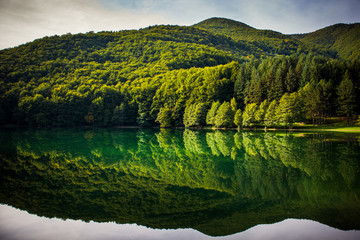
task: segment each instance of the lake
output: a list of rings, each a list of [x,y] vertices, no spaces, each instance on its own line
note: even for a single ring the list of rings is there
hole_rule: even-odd
[[[0,239],[207,239],[360,239],[360,135],[352,134],[322,133],[233,131],[145,129],[0,129]]]

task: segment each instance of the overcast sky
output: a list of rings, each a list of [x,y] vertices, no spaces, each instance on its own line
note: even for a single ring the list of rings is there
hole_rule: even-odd
[[[68,33],[75,33],[92,31],[136,29],[158,24],[191,25],[211,17],[224,17],[243,22],[258,29],[270,29],[288,34],[310,32],[337,23],[349,23],[360,22],[360,0],[0,0],[0,49],[16,46],[45,36],[60,35]]]

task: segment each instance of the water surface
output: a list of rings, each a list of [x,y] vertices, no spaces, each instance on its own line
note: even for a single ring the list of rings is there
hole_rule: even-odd
[[[279,233],[285,232],[296,239],[294,229],[301,223],[289,224],[295,221],[305,222],[321,232],[319,236],[326,236],[331,231],[336,231],[344,237],[349,239],[359,233],[360,226],[360,153],[359,136],[346,134],[279,133],[220,131],[164,130],[140,129],[94,129],[11,130],[2,128],[0,136],[0,196],[3,212],[24,211],[40,217],[61,219],[88,224],[106,223],[110,226],[150,227],[152,231],[163,231],[169,228],[174,237],[192,233],[196,238],[214,236],[233,236],[250,232],[260,228],[259,224],[274,224],[273,231]],[[1,227],[2,235],[11,234],[12,229]],[[1,222],[5,221],[14,214],[1,214]],[[137,230],[123,230],[133,236]],[[159,236],[154,232],[147,237],[154,236]],[[33,230],[33,236],[40,230]]]

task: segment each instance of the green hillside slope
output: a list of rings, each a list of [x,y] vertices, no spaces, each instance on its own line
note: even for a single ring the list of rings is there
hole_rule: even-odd
[[[230,36],[235,39],[238,40],[252,41],[263,40],[267,38],[284,39],[288,38],[287,36],[275,31],[269,30],[258,30],[254,28],[243,23],[228,19],[224,18],[210,18],[194,25],[193,26],[206,29],[212,32],[219,33]]]
[[[302,41],[306,43],[311,44],[315,47],[322,49],[329,49],[333,51],[336,55],[336,57],[344,59],[359,59],[360,55],[360,26],[359,22],[354,24],[338,24],[324,28],[314,32],[307,34],[293,35],[293,37]]]
[[[268,54],[289,54],[303,52],[307,52],[311,51],[315,52],[318,51],[314,48],[307,46],[301,42],[291,37],[272,30],[259,30],[249,26],[243,23],[228,19],[222,18],[211,18],[194,25],[196,27],[201,29],[205,29],[211,32],[228,36],[237,41],[243,41],[250,42],[255,45],[262,49]]]

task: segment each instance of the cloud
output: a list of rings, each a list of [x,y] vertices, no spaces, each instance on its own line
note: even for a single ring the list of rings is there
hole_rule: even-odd
[[[321,28],[340,22],[356,22],[360,21],[360,15],[352,9],[360,9],[360,1],[354,0],[344,0],[340,1],[336,0],[320,0],[316,1],[310,0],[275,0],[271,1],[259,0],[254,0],[244,3],[246,1],[238,1],[237,5],[231,6],[242,14],[238,17],[234,16],[236,20],[244,21],[246,23],[257,28],[264,29],[270,29],[282,32],[283,33],[297,33],[314,31]]]
[[[360,0],[320,0],[316,1],[310,0],[200,0],[74,0],[0,0],[0,49],[11,47],[43,37],[57,34],[74,33],[93,31],[135,29],[160,24],[190,25],[211,17],[223,17],[240,21],[259,29],[270,29],[286,33],[297,33],[313,31],[326,26],[341,22],[360,22],[358,11],[360,7]]]
[[[138,14],[139,10],[120,8],[115,11],[111,11],[94,0],[58,0],[52,1],[34,0],[30,1],[12,0],[2,0],[0,3],[0,30],[3,34],[0,38],[0,49],[18,45],[39,38],[58,34],[75,33],[93,31],[135,29],[152,25],[166,23],[166,19],[162,18],[160,15],[144,13]]]

